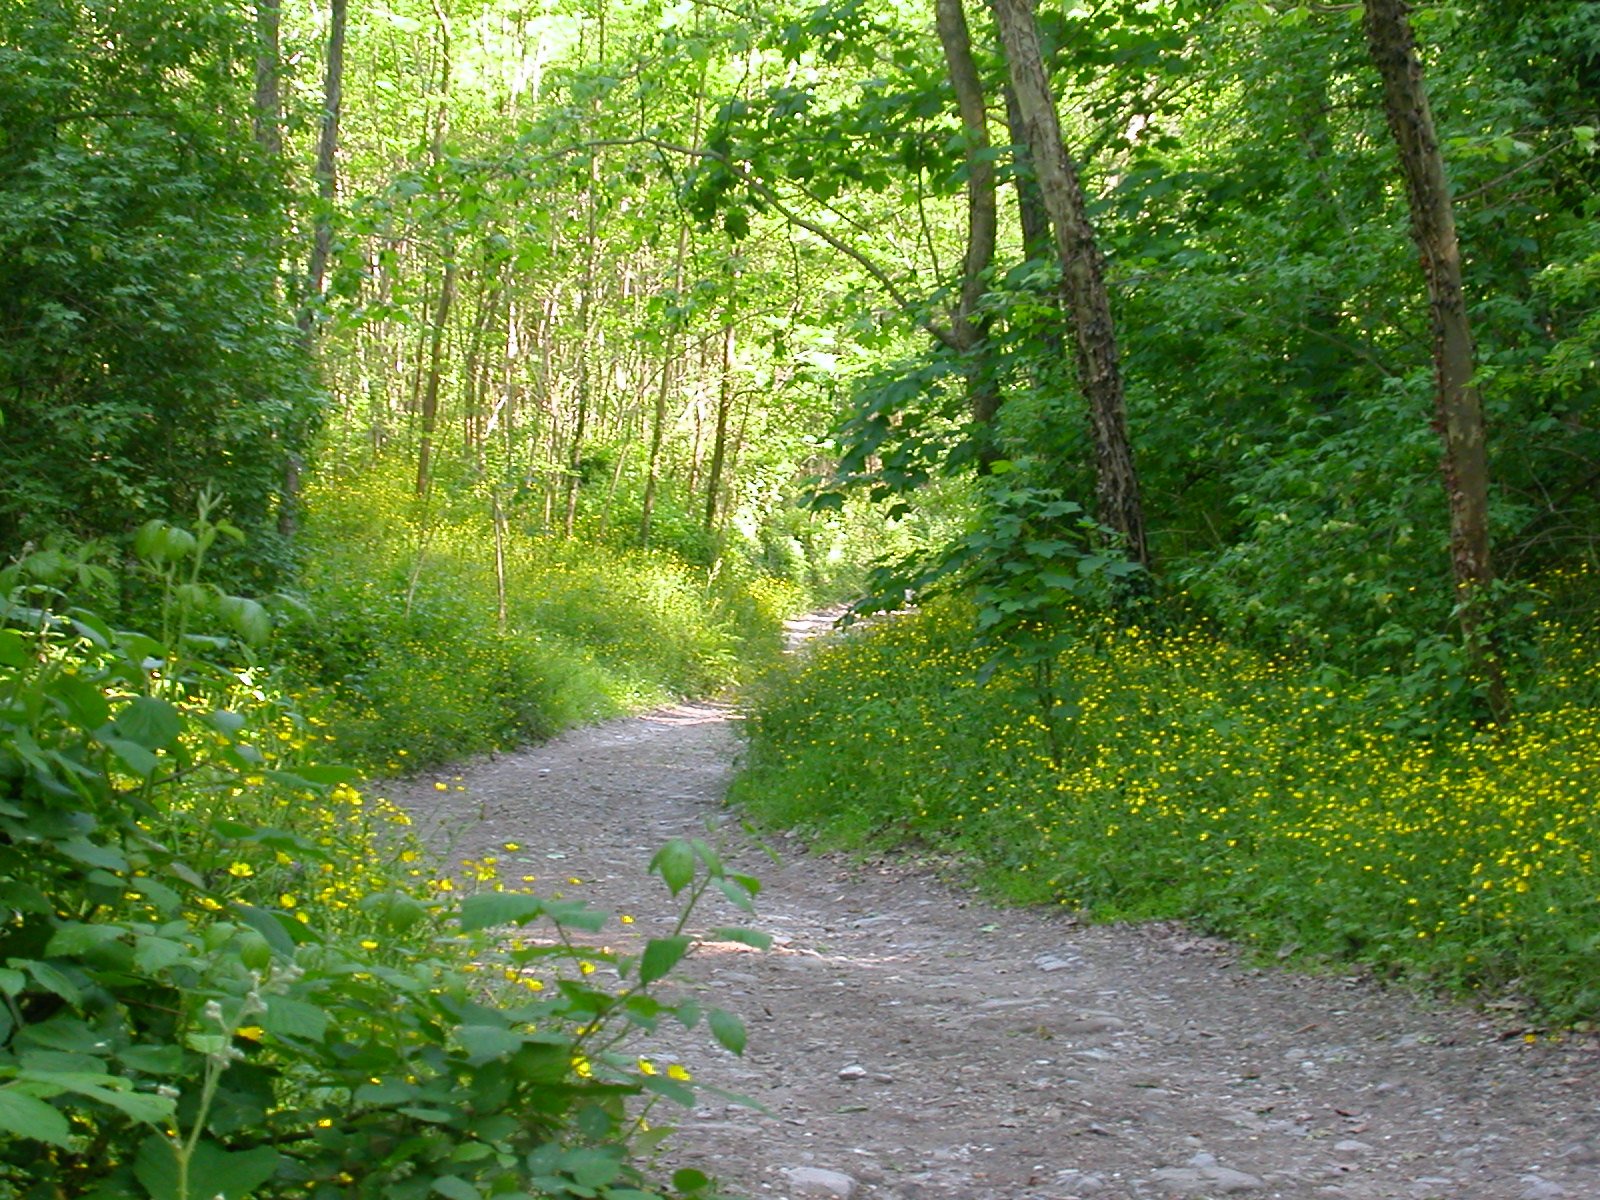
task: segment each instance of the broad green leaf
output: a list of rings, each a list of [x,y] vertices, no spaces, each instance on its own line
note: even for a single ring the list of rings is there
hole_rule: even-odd
[[[32,960],[21,964],[40,986],[75,1006],[82,1004],[82,993],[79,987],[59,969],[48,963]]]
[[[166,1137],[155,1133],[142,1142],[135,1158],[134,1174],[152,1200],[244,1200],[275,1173],[281,1160],[280,1152],[268,1145],[244,1151],[229,1151],[208,1139],[197,1143],[189,1163],[187,1196],[180,1196],[178,1160],[171,1141]]]
[[[182,729],[182,721],[177,709],[168,702],[157,698],[140,696],[130,701],[117,716],[115,726],[122,737],[150,750],[165,748],[175,741]]]
[[[117,756],[134,775],[144,778],[151,776],[159,767],[159,759],[148,749],[130,739],[101,734],[96,738]]]
[[[641,1077],[641,1086],[647,1091],[663,1097],[685,1108],[692,1108],[698,1099],[695,1090],[687,1084],[661,1075]]]
[[[119,940],[125,931],[118,925],[91,925],[74,922],[61,926],[51,937],[46,946],[46,954],[50,957],[79,957],[107,943]]]
[[[462,904],[459,919],[462,929],[469,932],[498,926],[526,923],[545,914],[546,904],[537,897],[521,893],[502,892],[477,895],[467,898]]]
[[[737,1055],[742,1055],[747,1044],[747,1034],[743,1022],[735,1015],[719,1008],[711,1008],[707,1014],[708,1023],[713,1035],[719,1044]]]
[[[720,893],[734,905],[745,912],[754,912],[754,906],[748,893],[735,883],[727,879],[718,877],[713,882]]]
[[[127,1067],[147,1074],[160,1075],[171,1075],[180,1072],[183,1066],[183,1053],[181,1048],[171,1044],[157,1045],[140,1045],[127,1047],[118,1051],[115,1057]]]
[[[275,995],[266,997],[266,1009],[261,1021],[263,1028],[277,1036],[319,1042],[326,1034],[330,1021],[329,1016],[324,1010],[306,1002]]]
[[[719,855],[703,839],[690,839],[690,845],[695,854],[705,866],[711,875],[721,877],[725,871]]]
[[[482,1194],[479,1189],[457,1175],[445,1175],[434,1179],[431,1186],[433,1191],[447,1200],[482,1200]]]
[[[69,1124],[62,1113],[43,1100],[21,1093],[14,1086],[0,1089],[0,1130],[13,1136],[33,1139],[67,1147],[71,1144]]]
[[[676,1170],[672,1177],[672,1185],[674,1190],[680,1192],[688,1192],[703,1189],[709,1186],[711,1181],[709,1177],[701,1171],[690,1168]]]
[[[17,631],[9,629],[0,629],[0,666],[15,668],[28,666],[29,658],[25,641]]]
[[[111,871],[122,871],[127,869],[128,864],[123,854],[115,848],[94,843],[82,838],[69,838],[60,840],[56,844],[61,853],[70,858],[85,865]]]
[[[682,839],[674,839],[664,845],[651,860],[648,869],[659,874],[674,897],[693,881],[695,856],[689,843]]]
[[[639,980],[641,985],[647,985],[667,975],[686,955],[692,943],[689,937],[680,935],[675,937],[652,939],[648,941],[640,962]]]
[[[571,1175],[580,1185],[591,1188],[602,1187],[618,1177],[622,1169],[621,1163],[613,1155],[597,1149],[576,1149],[568,1152],[561,1157],[561,1168]]]
[[[502,1027],[479,1025],[463,1025],[457,1029],[457,1036],[468,1055],[475,1065],[515,1054],[526,1042],[526,1036]]]

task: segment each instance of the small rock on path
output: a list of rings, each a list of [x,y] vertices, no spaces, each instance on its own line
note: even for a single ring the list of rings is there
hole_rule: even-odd
[[[745,1196],[868,1200],[1194,1200],[1234,1194],[1258,1200],[1535,1200],[1600,1197],[1600,1064],[1589,1044],[1505,1041],[1489,1023],[1461,1009],[1434,1008],[1356,977],[1307,977],[1249,967],[1227,944],[1170,925],[1085,927],[1054,911],[994,908],[941,882],[908,858],[867,862],[810,853],[785,836],[762,848],[721,803],[739,748],[736,713],[715,704],[688,704],[569,733],[548,744],[421,778],[392,792],[436,845],[455,857],[499,856],[505,877],[636,917],[629,929],[608,928],[611,942],[665,932],[675,913],[659,881],[644,875],[647,860],[670,836],[705,836],[764,884],[755,925],[776,936],[769,953],[720,944],[700,947],[675,985],[743,1015],[751,1033],[746,1057],[734,1059],[699,1030],[647,1048],[689,1064],[698,1080],[755,1099],[765,1114],[704,1094],[699,1109],[682,1114],[664,1166],[696,1165]],[[724,906],[699,914],[700,929],[747,920]]]

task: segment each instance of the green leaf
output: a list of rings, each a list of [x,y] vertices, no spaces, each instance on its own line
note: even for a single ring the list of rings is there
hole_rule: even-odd
[[[125,1078],[101,1073],[33,1070],[19,1072],[19,1079],[43,1085],[58,1091],[71,1092],[100,1102],[121,1112],[133,1120],[146,1124],[157,1125],[169,1120],[175,1111],[175,1101],[167,1097],[133,1091],[131,1082]]]
[[[91,842],[83,838],[69,838],[56,842],[57,849],[66,856],[84,865],[101,868],[108,871],[121,871],[127,868],[127,861],[121,852],[113,848]]]
[[[51,937],[46,946],[46,954],[50,957],[80,957],[109,942],[117,941],[125,931],[118,925],[90,925],[73,922],[62,926]]]
[[[701,1171],[690,1168],[676,1170],[672,1177],[672,1186],[675,1191],[682,1192],[690,1192],[703,1189],[709,1186],[711,1181],[709,1177]]]
[[[545,903],[537,897],[521,893],[500,892],[483,894],[470,897],[463,902],[458,920],[463,930],[469,932],[498,926],[527,923],[546,913]]]
[[[474,1065],[510,1056],[520,1050],[527,1040],[524,1035],[503,1027],[479,1025],[463,1025],[457,1031],[457,1036]]]
[[[690,844],[682,839],[674,839],[664,845],[651,860],[647,870],[659,873],[672,895],[676,895],[692,882],[694,875],[695,854]]]
[[[648,941],[641,960],[639,977],[641,985],[647,985],[667,975],[686,955],[692,943],[689,937],[680,935],[675,937],[652,939]]]
[[[324,1010],[306,1002],[275,995],[266,997],[266,1010],[262,1017],[262,1027],[276,1036],[314,1041],[320,1041],[326,1034],[330,1019]]]
[[[154,697],[135,697],[118,715],[114,725],[122,737],[150,750],[165,748],[176,740],[182,728],[182,721],[177,709],[168,702]]]
[[[159,760],[151,751],[131,740],[97,733],[96,738],[116,755],[136,776],[147,778],[155,772],[159,765]]]
[[[13,1086],[0,1089],[0,1130],[11,1135],[47,1142],[64,1147],[70,1147],[70,1128],[63,1114],[43,1100],[21,1093]]]
[[[448,1175],[433,1179],[431,1187],[432,1191],[450,1200],[482,1200],[482,1193],[472,1184],[458,1176]]]
[[[172,1075],[180,1073],[183,1066],[183,1053],[181,1047],[171,1044],[157,1045],[139,1045],[127,1047],[117,1052],[116,1058],[130,1069],[153,1075]]]
[[[244,1151],[231,1152],[211,1141],[197,1142],[189,1163],[187,1196],[179,1196],[179,1173],[177,1156],[169,1139],[158,1134],[146,1138],[141,1144],[134,1161],[134,1174],[152,1200],[243,1200],[275,1174],[281,1161],[281,1153],[268,1145]]]
[[[82,993],[78,986],[60,970],[48,963],[31,960],[21,964],[41,987],[65,1000],[74,1007],[82,1004]]]
[[[641,1084],[643,1089],[667,1099],[685,1108],[692,1108],[697,1100],[696,1092],[692,1087],[680,1081],[671,1079],[662,1075],[641,1077]]]
[[[714,883],[720,893],[735,906],[746,912],[754,912],[754,906],[748,893],[736,883],[724,878],[715,878]]]
[[[743,1022],[735,1015],[719,1008],[708,1009],[707,1019],[712,1033],[718,1043],[736,1055],[743,1055],[747,1042],[747,1034]]]
[[[708,843],[701,839],[690,839],[689,844],[694,853],[706,867],[708,872],[713,876],[720,877],[725,873],[721,859]]]
[[[146,974],[154,974],[164,970],[189,954],[189,945],[174,938],[155,938],[152,934],[142,933],[133,939],[133,964]]]
[[[29,658],[25,641],[19,633],[10,629],[0,629],[0,666],[15,668],[28,666]]]

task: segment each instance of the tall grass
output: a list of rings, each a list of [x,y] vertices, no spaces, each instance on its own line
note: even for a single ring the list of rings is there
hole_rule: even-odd
[[[495,533],[488,505],[473,493],[414,498],[400,480],[369,476],[356,481],[326,481],[308,496],[306,614],[292,631],[294,669],[303,686],[321,694],[342,753],[379,770],[394,770],[549,736],[562,728],[680,696],[715,692],[779,653],[781,618],[800,601],[797,588],[743,574],[729,563],[700,568],[663,552],[629,551],[535,537],[512,515],[503,528],[504,617],[497,582]]]
[[[1174,633],[1084,625],[1079,642],[1061,657],[1058,677],[1070,681],[1056,708],[1066,754],[1055,767],[1036,695],[1016,676],[977,683],[983,653],[970,649],[970,613],[950,603],[843,638],[767,682],[754,720],[752,764],[734,794],[766,823],[810,828],[842,843],[910,837],[956,847],[981,859],[989,885],[1015,900],[1067,904],[1100,918],[1177,917],[1287,955],[1361,962],[1459,989],[1511,989],[1563,1021],[1600,1019],[1600,801],[1591,762],[1600,737],[1600,656],[1571,630],[1547,624],[1540,635],[1548,669],[1513,726],[1494,733],[1467,727],[1419,738],[1402,693],[1340,680],[1303,661],[1243,651],[1202,630]]]

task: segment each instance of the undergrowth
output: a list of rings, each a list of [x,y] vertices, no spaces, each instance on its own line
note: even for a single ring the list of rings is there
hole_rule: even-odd
[[[678,697],[716,692],[775,659],[780,647],[781,619],[802,602],[797,588],[743,571],[730,559],[703,568],[663,552],[630,551],[540,537],[510,508],[500,528],[498,573],[493,513],[478,494],[437,487],[430,498],[416,498],[402,481],[369,474],[356,481],[322,483],[310,493],[303,615],[288,631],[294,675],[325,711],[342,754],[377,770],[397,771],[547,737],[563,728]]]
[[[352,771],[327,764],[327,738],[263,664],[272,627],[265,607],[205,582],[206,551],[238,534],[203,506],[193,530],[149,522],[127,569],[159,595],[160,635],[122,629],[74,603],[71,594],[95,570],[48,551],[0,569],[0,1010],[0,1197],[177,1200],[401,1200],[541,1197],[634,1200],[705,1193],[711,1182],[692,1169],[657,1183],[638,1164],[655,1137],[656,1102],[694,1103],[687,1066],[631,1056],[627,1036],[667,1021],[701,1024],[728,1050],[743,1050],[744,1029],[731,1013],[657,999],[653,988],[689,951],[688,912],[710,886],[747,906],[757,881],[728,873],[706,844],[670,842],[651,866],[685,908],[677,930],[630,957],[581,943],[607,919],[581,905],[505,889],[489,871],[455,882],[409,836],[405,814],[357,790]],[[761,944],[744,929],[715,934]]]
[[[1292,657],[1272,658],[1232,646],[1201,627],[1170,633],[1084,621],[1056,665],[1055,722],[1059,767],[1032,677],[1004,670],[980,685],[987,653],[972,647],[973,612],[950,601],[839,638],[766,682],[759,695],[750,765],[733,794],[766,824],[807,828],[844,845],[912,838],[951,847],[982,860],[988,885],[1013,901],[1062,903],[1100,918],[1180,918],[1302,960],[1354,961],[1460,991],[1514,992],[1563,1023],[1600,1020],[1600,806],[1591,761],[1600,728],[1600,659],[1579,632],[1547,622],[1539,632],[1546,668],[1512,726],[1493,733],[1464,725],[1421,734],[1404,690],[1352,681]]]

